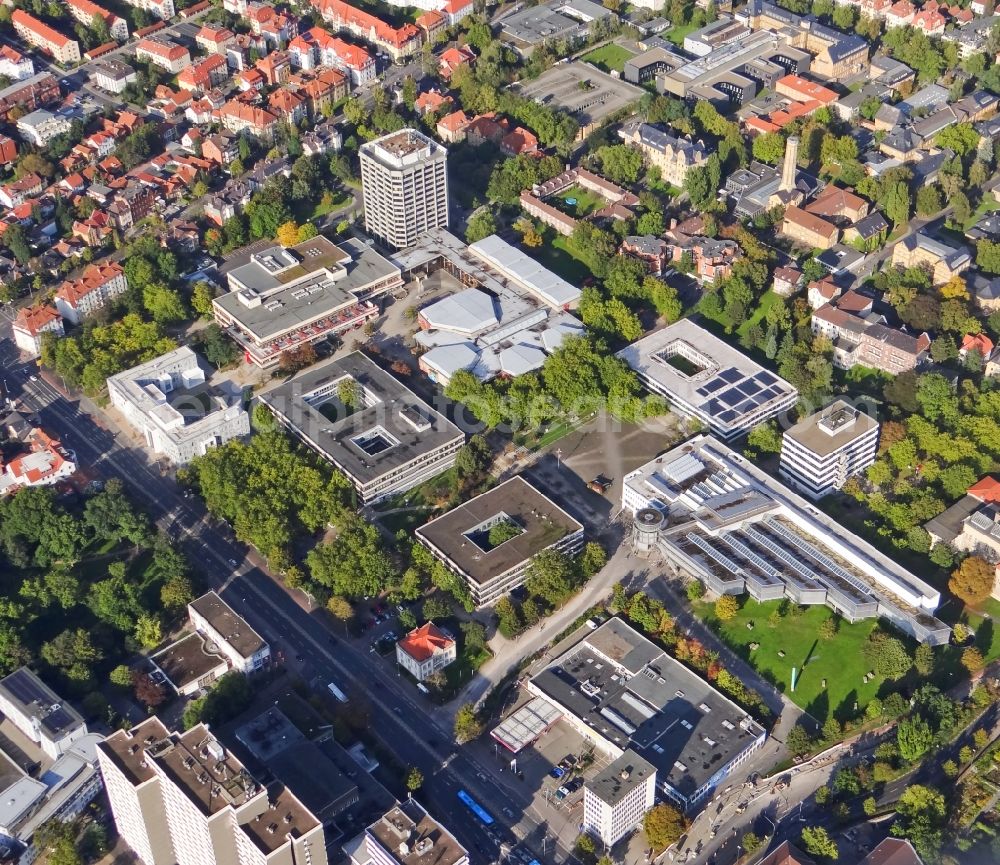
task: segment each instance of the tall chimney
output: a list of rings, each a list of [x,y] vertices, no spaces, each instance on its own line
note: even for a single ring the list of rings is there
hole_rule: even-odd
[[[779,191],[784,192],[790,192],[795,188],[795,184],[797,167],[797,160],[799,145],[799,138],[796,136],[790,136],[786,142],[781,181]]]

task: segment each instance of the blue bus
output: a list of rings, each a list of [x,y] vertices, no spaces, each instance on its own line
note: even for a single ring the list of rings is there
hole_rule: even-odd
[[[489,826],[495,822],[493,817],[463,789],[458,791],[457,795],[459,799],[484,825]]]

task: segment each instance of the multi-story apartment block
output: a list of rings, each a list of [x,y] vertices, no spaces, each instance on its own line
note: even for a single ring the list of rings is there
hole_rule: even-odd
[[[49,54],[57,61],[65,64],[78,62],[81,58],[79,43],[73,40],[21,9],[15,9],[12,14],[11,21],[17,34],[29,44],[40,49]]]
[[[0,681],[0,711],[24,735],[39,746],[44,753],[53,760],[58,759],[78,740],[87,734],[86,724],[73,707],[65,703],[27,667],[21,667]]]
[[[141,9],[148,12],[159,20],[165,21],[173,18],[176,12],[174,0],[126,0],[133,8]]]
[[[35,75],[34,63],[30,56],[20,52],[8,45],[2,45],[0,49],[0,75],[16,82],[30,78]]]
[[[118,831],[144,865],[237,865],[328,865],[322,824],[287,787],[277,783],[267,788],[258,783],[240,762],[201,724],[184,733],[170,732],[155,716],[127,731],[117,731],[98,746],[98,759]]]
[[[377,70],[374,56],[361,46],[353,45],[333,36],[323,28],[314,27],[295,37],[289,45],[288,52],[293,66],[305,70],[311,70],[320,66],[328,66],[342,71],[349,76],[354,86],[359,86],[375,79]]]
[[[187,347],[181,347],[144,364],[110,377],[107,382],[109,396],[113,406],[121,411],[126,421],[142,434],[146,445],[155,453],[165,455],[174,465],[180,465],[232,439],[248,435],[250,431],[249,418],[241,403],[206,385],[206,376],[194,351]]]
[[[74,18],[89,29],[97,18],[101,20],[107,25],[111,37],[120,42],[126,41],[129,37],[128,26],[125,20],[90,0],[65,0],[67,7]]]
[[[415,129],[403,129],[362,145],[360,155],[365,221],[368,232],[387,245],[399,249],[412,245],[421,234],[436,228],[446,228],[448,223],[447,149]]]
[[[457,642],[430,621],[422,626],[412,630],[396,643],[396,656],[397,664],[405,669],[419,681],[423,682],[435,673],[442,670],[457,659]]]
[[[145,60],[173,74],[177,74],[191,63],[191,57],[187,48],[163,38],[152,36],[141,39],[136,45],[135,50],[135,57],[141,61]]]
[[[372,14],[349,4],[343,0],[312,0],[324,21],[336,30],[346,30],[358,38],[367,40],[388,54],[395,60],[410,56],[419,51],[423,41],[422,31],[412,23],[407,23],[398,28],[394,27]]]
[[[469,865],[468,853],[442,824],[434,820],[418,802],[412,798],[397,804],[367,828],[362,836],[344,846],[350,853],[351,865],[427,865],[432,862],[436,865]]]
[[[922,232],[917,231],[909,235],[895,245],[891,261],[893,265],[903,268],[916,267],[926,268],[931,274],[934,285],[942,285],[963,272],[972,264],[972,258],[966,250],[950,246],[937,240]]]
[[[177,84],[180,89],[198,92],[205,91],[222,84],[229,78],[229,69],[225,57],[219,54],[213,54],[191,63],[180,72],[177,77]]]
[[[0,91],[0,117],[9,122],[11,118],[11,112],[16,108],[21,115],[59,99],[60,93],[59,80],[50,72],[42,72],[22,81],[16,82]]]
[[[31,357],[36,357],[40,354],[42,338],[44,333],[52,333],[57,336],[62,336],[64,332],[63,318],[51,304],[43,303],[29,307],[24,307],[18,311],[12,327],[15,343],[20,350]]]
[[[273,137],[278,118],[268,111],[232,98],[224,104],[218,113],[219,119],[225,129],[234,133],[240,133],[246,131],[265,141],[270,141]]]
[[[117,262],[108,261],[88,265],[79,278],[65,281],[56,292],[55,299],[56,308],[63,317],[72,324],[77,325],[85,318],[105,306],[110,300],[123,294],[129,288],[122,266]]]
[[[270,645],[237,613],[213,590],[188,604],[188,612],[191,625],[227,659],[231,668],[245,674],[249,674],[259,671],[271,661]]]
[[[290,432],[342,471],[354,487],[365,506],[411,488],[451,467],[465,439],[460,429],[368,358],[358,352],[307,369],[280,386],[260,395],[259,399]],[[356,405],[350,410],[341,402],[341,388],[349,386],[355,394]]]
[[[645,815],[654,806],[656,794],[656,767],[629,748],[584,785],[583,831],[598,838],[609,848],[639,825]]]
[[[450,570],[464,581],[477,608],[490,605],[522,585],[532,557],[543,550],[553,549],[572,556],[583,546],[583,525],[519,475],[503,483],[434,519],[415,531],[417,539]]]
[[[806,417],[784,432],[780,457],[779,474],[796,489],[812,499],[817,499],[842,488],[848,478],[863,471],[875,461],[878,447],[879,431],[878,420],[840,399],[820,411]]]
[[[838,368],[849,369],[859,364],[882,370],[893,375],[914,369],[927,359],[932,339],[927,333],[913,334],[887,325],[884,318],[878,317],[874,321],[838,306],[842,299],[838,298],[814,311],[811,320],[812,332],[828,337],[834,344],[833,362]]]
[[[653,125],[639,121],[635,121],[627,124],[619,130],[619,135],[625,143],[637,148],[651,165],[659,168],[663,179],[678,187],[682,187],[691,168],[703,166],[707,161],[709,155],[702,141],[693,141],[673,135]]]
[[[29,173],[0,187],[0,203],[9,208],[14,208],[40,193],[44,187],[44,183],[39,175],[33,173]]]
[[[17,130],[23,138],[41,148],[45,147],[58,136],[68,134],[72,127],[72,120],[64,114],[56,113],[44,108],[26,114],[17,121]]]
[[[236,35],[230,29],[205,24],[199,31],[195,38],[196,44],[205,52],[225,55],[227,50],[236,40]]]

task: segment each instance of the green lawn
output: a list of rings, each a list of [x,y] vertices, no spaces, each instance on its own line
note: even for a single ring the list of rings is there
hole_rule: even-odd
[[[880,676],[864,684],[862,680],[869,667],[862,654],[863,645],[876,625],[877,618],[853,624],[842,622],[838,633],[832,640],[822,641],[818,635],[820,624],[834,614],[824,605],[791,609],[773,629],[768,622],[770,615],[783,602],[777,601],[761,604],[746,598],[741,608],[734,620],[722,623],[715,618],[713,604],[697,604],[696,611],[736,653],[748,661],[760,674],[821,723],[832,714],[842,720],[855,717],[879,691],[884,681]],[[792,667],[798,668],[799,677],[795,692],[790,690]],[[748,645],[755,642],[761,645],[752,652]]]
[[[539,247],[533,249],[525,247],[525,252],[558,275],[575,285],[580,285],[582,281],[592,275],[586,264],[577,258],[569,246],[567,238],[549,231],[545,231],[545,242]]]
[[[1000,630],[995,623],[1000,620],[1000,602],[993,598],[989,598],[979,605],[977,611],[968,610],[962,618],[976,633],[976,645],[982,651],[987,662],[992,661],[1000,657]]]
[[[776,304],[781,302],[781,297],[773,292],[773,291],[769,290],[762,295],[752,316],[745,321],[737,330],[739,337],[745,337],[748,332],[754,325],[762,322],[769,309]]]
[[[622,72],[625,64],[634,54],[616,43],[609,43],[586,54],[582,59],[609,73],[613,71]]]
[[[692,23],[679,25],[660,35],[676,45],[682,45],[685,37],[698,28]]]
[[[575,218],[579,219],[587,216],[607,205],[607,201],[595,192],[576,185],[573,185],[549,200],[562,211]],[[570,204],[567,200],[573,200],[575,204]]]

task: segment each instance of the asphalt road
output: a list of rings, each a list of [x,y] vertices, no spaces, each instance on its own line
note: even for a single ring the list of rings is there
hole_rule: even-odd
[[[7,320],[1,329],[0,352],[5,388],[76,453],[78,463],[102,477],[119,477],[153,518],[175,538],[207,581],[277,649],[309,659],[311,678],[324,683],[334,679],[353,694],[363,694],[371,709],[373,731],[403,764],[420,768],[426,781],[419,798],[471,851],[474,861],[487,862],[499,859],[501,842],[514,848],[519,838],[525,839],[519,849],[525,853],[546,846],[552,862],[554,845],[544,826],[524,810],[531,796],[509,773],[500,774],[498,764],[481,764],[452,742],[451,731],[438,728],[422,695],[408,683],[387,672],[367,650],[366,644],[354,645],[336,636],[300,596],[293,597],[263,569],[257,555],[238,542],[228,528],[207,515],[198,498],[185,498],[173,480],[148,464],[145,453],[97,422],[88,412],[88,402],[65,399],[58,390],[38,376],[33,363],[21,364],[11,338]],[[497,819],[489,832],[457,801],[457,790],[465,788]],[[555,861],[564,861],[570,852],[559,848]],[[515,815],[513,820],[503,816],[505,807]]]

